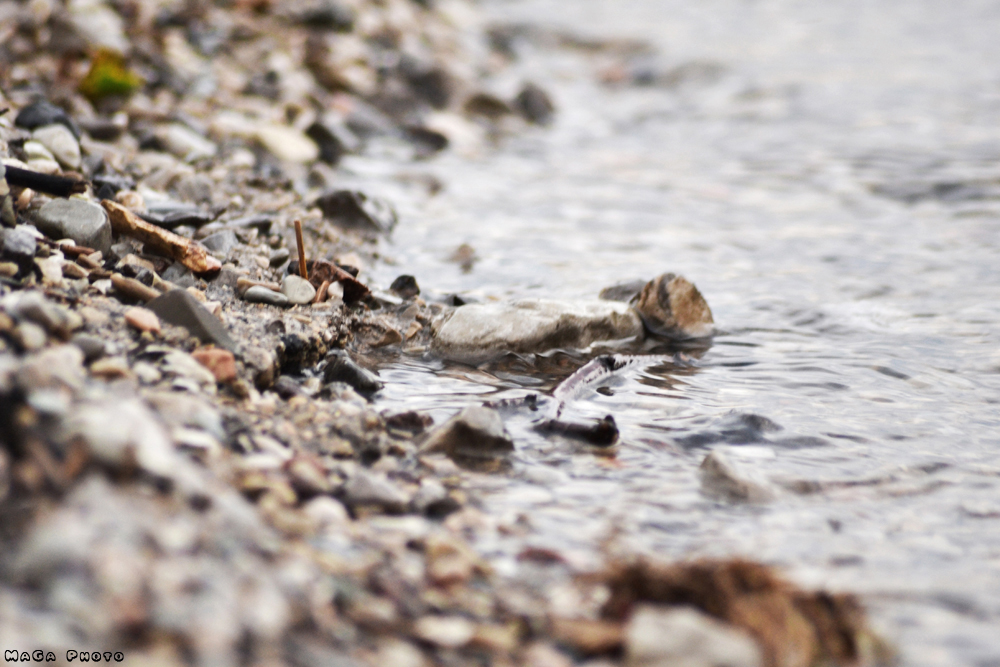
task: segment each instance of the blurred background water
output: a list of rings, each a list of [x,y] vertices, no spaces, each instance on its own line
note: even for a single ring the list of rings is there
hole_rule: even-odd
[[[660,364],[626,373],[573,406],[579,416],[615,415],[623,435],[614,459],[539,437],[528,428],[528,415],[509,418],[520,447],[514,471],[481,482],[487,508],[502,516],[523,515],[532,532],[478,546],[511,573],[524,540],[591,558],[610,535],[629,548],[672,558],[741,554],[783,566],[800,582],[862,593],[877,626],[902,648],[904,665],[1000,665],[1000,286],[1000,3],[931,1],[655,0],[489,0],[480,6],[496,24],[525,24],[580,37],[576,49],[514,30],[515,77],[534,80],[550,92],[559,108],[554,125],[518,134],[477,155],[457,149],[419,168],[444,182],[444,191],[430,199],[397,193],[403,220],[384,250],[392,262],[373,269],[382,284],[409,272],[426,288],[478,298],[591,297],[611,282],[675,271],[694,281],[707,298],[722,334],[691,365]],[[473,369],[412,356],[380,370],[388,385],[377,402],[384,407],[429,409],[439,421],[470,403],[552,387],[560,361],[570,371],[585,359],[559,354],[521,368]],[[723,504],[701,494],[697,467],[711,448],[721,448],[742,467],[764,478],[816,482],[818,494],[784,493],[771,503],[756,506]],[[473,246],[479,259],[468,273],[447,259],[461,242]],[[583,49],[587,40],[643,40],[653,51],[612,44]],[[345,166],[364,174],[363,158]],[[600,82],[617,73],[616,86]]]

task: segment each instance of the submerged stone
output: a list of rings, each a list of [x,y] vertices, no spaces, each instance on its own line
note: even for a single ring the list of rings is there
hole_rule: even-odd
[[[559,348],[585,348],[596,342],[643,337],[642,323],[636,312],[626,304],[606,301],[559,301],[539,299],[528,299],[509,303],[467,305],[459,308],[434,325],[433,351],[446,358],[467,363],[480,363],[507,352],[522,353],[537,353]]]

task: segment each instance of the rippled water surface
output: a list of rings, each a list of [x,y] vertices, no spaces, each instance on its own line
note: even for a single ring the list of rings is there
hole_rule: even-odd
[[[384,252],[395,264],[374,269],[384,285],[397,273],[413,273],[425,289],[473,297],[591,297],[608,284],[674,270],[699,285],[723,334],[690,363],[653,365],[625,372],[571,406],[576,416],[615,415],[623,435],[613,458],[536,435],[523,411],[507,416],[520,448],[512,473],[483,477],[482,494],[498,516],[526,515],[531,535],[479,546],[513,571],[524,539],[589,558],[612,535],[631,548],[672,556],[740,554],[781,564],[801,582],[863,593],[878,627],[902,648],[905,665],[1000,665],[1000,169],[1000,4],[993,2],[861,2],[602,0],[485,2],[483,9],[497,21],[555,28],[583,37],[644,39],[656,53],[625,56],[627,50],[556,47],[552,36],[514,39],[519,57],[510,84],[530,77],[551,91],[560,111],[555,125],[505,138],[497,149],[470,154],[463,146],[414,170],[437,175],[446,188],[430,198],[398,179],[386,178],[384,193],[400,203],[402,221]],[[538,363],[475,369],[408,357],[380,371],[387,384],[379,405],[428,409],[441,421],[463,405],[540,390],[586,360],[560,352]],[[817,481],[815,494],[784,492],[775,502],[756,506],[722,504],[701,494],[697,467],[711,448],[721,448],[746,471],[774,481]],[[648,85],[603,85],[598,76],[614,69],[644,73]],[[461,242],[474,246],[479,259],[468,273],[447,259]],[[346,167],[369,177],[360,158]]]

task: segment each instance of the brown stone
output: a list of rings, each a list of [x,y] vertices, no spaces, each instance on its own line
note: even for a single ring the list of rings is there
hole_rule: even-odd
[[[230,352],[226,350],[217,348],[203,348],[193,352],[192,357],[212,372],[218,382],[225,383],[231,382],[237,378],[237,370],[234,355]]]
[[[142,332],[160,333],[161,329],[159,318],[151,311],[147,309],[139,307],[132,307],[125,311],[124,317],[127,323],[134,328]]]
[[[712,336],[714,320],[710,309],[704,298],[695,286],[683,277],[670,273],[666,273],[659,276],[645,285],[633,303],[647,330],[656,335],[672,339],[687,339]]]

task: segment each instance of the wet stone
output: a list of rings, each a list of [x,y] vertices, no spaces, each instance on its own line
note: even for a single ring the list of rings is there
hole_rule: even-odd
[[[54,239],[71,238],[77,245],[95,249],[106,254],[110,252],[112,241],[112,231],[109,219],[102,207],[86,201],[77,199],[54,199],[43,205],[35,215],[35,223],[40,231]]]
[[[711,311],[704,298],[695,286],[684,278],[671,273],[665,273],[646,284],[633,302],[636,310],[642,319],[645,328],[653,334],[671,339],[687,339],[708,337],[714,332],[714,322]]]
[[[69,128],[61,124],[54,124],[37,128],[32,134],[33,139],[46,147],[63,168],[75,170],[80,169],[82,163],[79,143]]]
[[[224,324],[204,307],[193,295],[182,289],[168,290],[162,295],[146,303],[146,308],[157,314],[165,322],[185,328],[190,334],[204,343],[209,343],[234,353],[238,347],[228,333]]]
[[[460,307],[433,325],[434,337],[432,348],[437,354],[449,359],[471,363],[478,363],[507,353],[535,353],[560,348],[584,348],[596,342],[643,337],[642,323],[637,314],[625,304],[605,301],[558,301],[539,299],[528,299],[510,303],[476,304]]]
[[[261,303],[278,306],[285,306],[289,305],[289,300],[283,293],[277,292],[265,287],[255,285],[248,288],[242,297],[246,301],[256,303]]]
[[[525,119],[533,123],[544,125],[550,123],[554,114],[555,107],[547,93],[537,85],[529,83],[525,85],[514,100],[514,107]]]
[[[347,352],[340,350],[336,350],[328,355],[327,362],[323,372],[324,382],[343,382],[349,385],[363,395],[370,395],[380,390],[384,385],[375,374],[359,365],[351,359]]]
[[[775,488],[765,480],[742,470],[720,451],[713,451],[705,457],[700,467],[702,489],[707,495],[732,502],[765,503],[775,499],[777,494]]]
[[[599,298],[604,300],[622,302],[629,302],[641,292],[647,281],[638,279],[614,284],[601,290],[599,294]]]
[[[442,452],[454,458],[490,459],[502,457],[514,451],[514,444],[498,412],[490,408],[479,406],[471,406],[463,409],[460,413],[431,433],[429,438],[420,449],[424,453]]]
[[[315,297],[316,293],[316,288],[307,280],[295,275],[286,275],[283,279],[281,285],[281,292],[287,299],[288,303],[295,305],[302,305],[311,303]]]
[[[415,278],[410,275],[401,275],[396,278],[390,286],[390,291],[405,299],[410,299],[414,298],[420,294],[420,289]]]

